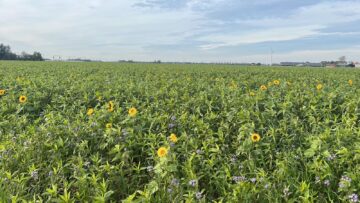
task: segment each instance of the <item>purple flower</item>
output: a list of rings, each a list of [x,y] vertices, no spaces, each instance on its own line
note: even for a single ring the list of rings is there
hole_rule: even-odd
[[[237,183],[246,181],[246,178],[243,176],[234,176],[233,175],[232,180]]]
[[[177,124],[170,123],[168,126],[169,129],[171,129],[175,127],[176,125]]]
[[[196,199],[198,199],[198,200],[202,198],[202,193],[200,192],[196,192],[195,197],[196,195]]]
[[[334,160],[336,157],[336,155],[334,154],[332,154],[326,158],[328,159],[326,160],[330,161]]]
[[[341,178],[341,181],[347,182],[351,182],[352,180],[352,179],[345,175],[344,174]]]
[[[176,116],[173,115],[173,117],[172,115],[170,119],[173,121],[177,120],[176,119]]]
[[[38,172],[39,171],[35,170],[31,172],[31,176],[34,180],[38,180]]]
[[[173,180],[172,178],[171,185],[172,185],[176,187],[179,186],[180,182],[178,179],[174,178]]]
[[[197,181],[195,180],[190,180],[188,183],[190,186],[195,187],[197,183]]]
[[[288,197],[291,193],[290,194],[289,189],[287,186],[285,189],[284,187],[283,193],[285,197]]]
[[[354,193],[348,196],[348,197],[350,201],[351,202],[355,203],[359,202],[358,197],[358,195]]]
[[[268,183],[263,187],[266,189],[268,189],[270,186],[270,184]]]
[[[255,183],[257,179],[256,178],[252,178],[249,180],[253,183]]]
[[[127,136],[128,135],[128,131],[126,129],[122,129],[122,132],[123,136]]]
[[[153,166],[147,166],[146,168],[148,172],[154,171],[153,170]]]
[[[344,188],[345,186],[345,184],[341,182],[339,184],[339,188]]]
[[[324,185],[328,187],[329,185],[330,187],[330,181],[329,180],[325,180],[324,183]]]
[[[237,160],[236,156],[232,156],[230,160],[232,163],[235,163]]]
[[[203,151],[199,149],[195,151],[197,152],[196,153],[199,155],[203,153]]]
[[[172,189],[170,188],[168,188],[167,191],[168,193],[172,193]]]

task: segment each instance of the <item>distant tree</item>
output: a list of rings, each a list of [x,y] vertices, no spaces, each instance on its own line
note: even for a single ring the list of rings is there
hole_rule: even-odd
[[[340,58],[339,56],[339,61],[342,62],[346,62],[346,56],[341,56]]]
[[[16,54],[12,53],[11,50],[10,46],[6,46],[2,44],[0,44],[0,60],[16,60]]]
[[[42,61],[44,60],[41,54],[42,53],[36,52],[32,53],[34,54],[29,54],[25,52],[22,52],[21,55],[16,55],[16,54],[11,52],[11,50],[10,46],[5,46],[4,44],[0,44],[0,60],[25,60],[38,61]]]
[[[32,56],[32,59],[35,61],[43,61],[44,60],[40,52],[34,52]]]

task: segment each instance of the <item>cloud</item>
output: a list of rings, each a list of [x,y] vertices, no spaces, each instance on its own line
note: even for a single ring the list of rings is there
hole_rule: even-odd
[[[205,36],[200,38],[200,40],[210,42],[212,43],[200,46],[200,48],[205,49],[212,49],[227,46],[235,46],[243,44],[251,44],[265,42],[269,42],[286,41],[299,39],[303,38],[317,34],[319,29],[324,28],[321,26],[305,26],[301,27],[289,27],[269,29],[260,31],[243,34],[218,34]]]
[[[286,18],[267,18],[248,20],[237,19],[233,25],[242,31],[241,27],[257,27],[258,29],[249,33],[243,31],[240,33],[234,32],[226,34],[220,31],[218,33],[202,36],[200,40],[210,42],[199,47],[203,49],[213,49],[226,46],[234,46],[242,44],[283,41],[294,40],[314,36],[329,34],[330,33],[322,33],[322,29],[344,23],[360,20],[360,2],[350,1],[338,1],[336,2],[322,2],[314,5],[301,7],[295,10],[291,15]],[[338,33],[332,32],[333,35],[337,34],[341,35],[343,33]]]
[[[260,55],[264,53],[265,48],[259,48],[258,44],[264,44],[268,47],[287,42],[298,42],[293,44],[300,44],[310,38],[327,37],[327,42],[338,45],[328,47],[346,48],[360,31],[360,29],[354,29],[360,23],[360,2],[347,0],[341,1],[317,1],[309,0],[297,1],[275,0],[264,1],[260,0],[247,1],[227,0],[127,0],[118,1],[114,0],[65,0],[61,1],[31,0],[0,0],[0,42],[11,45],[15,51],[39,51],[47,57],[58,55],[78,57],[99,58],[106,60],[127,59],[144,60],[165,59],[172,60],[220,60],[221,58],[239,60],[238,56]],[[284,46],[283,53],[309,49],[305,43],[302,47]],[[340,35],[342,39],[347,39],[345,44],[339,40]],[[327,48],[325,43],[321,48]]]

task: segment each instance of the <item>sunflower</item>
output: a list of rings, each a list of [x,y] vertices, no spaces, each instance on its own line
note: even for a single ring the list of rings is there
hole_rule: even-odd
[[[252,133],[254,134],[251,134],[251,140],[254,142],[258,142],[261,138],[262,137],[258,134],[256,133]]]
[[[0,96],[4,95],[6,91],[2,89],[0,91]]]
[[[87,115],[90,116],[94,113],[94,109],[93,108],[89,108],[87,111]]]
[[[20,96],[19,99],[20,104],[21,103],[25,103],[27,101],[27,97],[25,96]]]
[[[318,84],[316,87],[317,90],[319,90],[323,89],[323,85],[322,84]]]
[[[111,127],[112,129],[112,123],[107,123],[106,126],[106,128],[110,129]]]
[[[128,110],[128,114],[132,117],[136,116],[137,112],[137,109],[133,107]]]
[[[268,89],[267,88],[265,85],[261,85],[260,88],[263,92],[264,91]]]
[[[348,82],[351,87],[353,85],[353,81],[351,80],[348,81]],[[1,92],[0,94],[1,96]]]
[[[233,81],[232,81],[229,86],[231,86],[229,87],[233,89],[237,88],[237,84]]]
[[[255,96],[255,93],[254,92],[250,92],[249,95],[251,96]]]
[[[108,112],[113,112],[114,110],[114,104],[111,100],[108,104],[108,109],[107,107]]]
[[[169,137],[169,140],[174,143],[176,143],[178,139],[176,135],[177,134],[171,133]]]
[[[166,156],[168,152],[167,148],[163,147],[161,147],[157,150],[157,154],[159,157],[163,157]]]
[[[274,80],[273,83],[275,85],[280,85],[280,81],[278,80]]]

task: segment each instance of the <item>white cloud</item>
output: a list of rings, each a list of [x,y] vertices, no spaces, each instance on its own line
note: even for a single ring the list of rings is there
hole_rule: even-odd
[[[150,45],[175,44],[187,37],[199,31],[202,15],[193,12],[186,8],[182,10],[172,11],[163,10],[156,12],[133,7],[133,1],[117,1],[113,0],[103,1],[63,1],[59,3],[41,0],[33,4],[25,0],[6,0],[1,2],[0,11],[0,40],[21,49],[27,49],[32,48],[40,51],[51,57],[51,55],[85,55],[96,55],[96,53],[108,53],[111,46],[113,57],[118,53],[118,58],[126,57],[125,58],[148,54],[143,48]],[[110,60],[109,54],[99,56]]]
[[[200,40],[211,42],[212,43],[200,46],[203,49],[212,49],[227,46],[234,46],[242,44],[249,44],[265,42],[283,41],[294,40],[299,39],[317,34],[319,29],[324,28],[321,26],[304,26],[302,27],[286,27],[270,29],[244,34],[217,34],[205,36],[200,38]]]
[[[250,44],[264,42],[269,42],[284,41],[300,39],[311,36],[328,35],[332,34],[333,35],[338,34],[336,33],[322,33],[321,29],[347,22],[352,22],[360,20],[360,1],[338,1],[334,2],[323,2],[313,5],[299,8],[292,15],[287,18],[266,18],[254,20],[236,20],[235,27],[239,28],[236,30],[241,30],[241,27],[252,26],[260,28],[256,31],[238,33],[234,32],[225,34],[221,32],[217,34],[213,34],[202,37],[199,39],[210,42],[200,46],[203,49],[213,49],[226,46],[234,46],[244,44]],[[340,35],[343,33],[338,33]]]
[[[185,5],[176,9],[150,8],[135,7],[133,0],[76,0],[56,0],[52,1],[42,0],[0,0],[0,42],[11,45],[15,51],[39,51],[47,57],[57,55],[77,57],[100,58],[106,60],[126,59],[145,60],[152,60],[157,59],[182,61],[186,60],[203,61],[239,60],[245,62],[243,59],[252,59],[250,55],[238,59],[237,54],[230,56],[216,48],[245,44],[254,44],[264,42],[275,42],[301,39],[314,36],[331,35],[354,35],[358,32],[337,32],[323,33],[321,29],[343,23],[360,20],[360,1],[323,1],[314,5],[300,8],[287,18],[266,18],[254,20],[234,19],[233,24],[207,16],[212,9],[223,8],[231,0],[186,0]],[[188,46],[183,50],[169,50],[152,48],[161,45]],[[266,1],[254,0],[250,2],[239,2],[254,5],[262,5],[277,2],[285,0],[276,0]],[[254,55],[253,59],[259,59],[261,62],[263,56]],[[243,30],[251,25],[252,30]],[[315,52],[320,56],[324,52]]]

